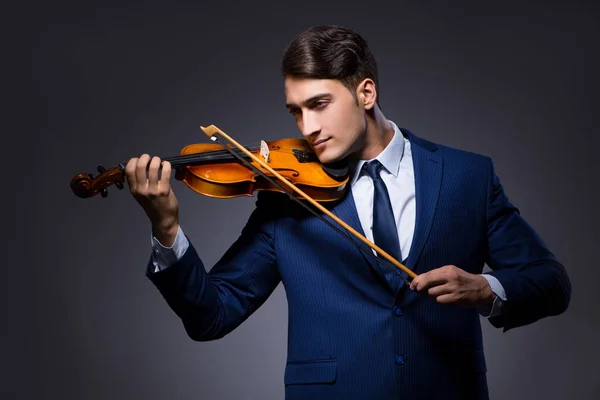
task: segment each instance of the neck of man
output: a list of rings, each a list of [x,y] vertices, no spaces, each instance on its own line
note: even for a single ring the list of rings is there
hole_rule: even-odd
[[[385,149],[392,139],[394,135],[394,128],[381,111],[377,105],[371,110],[373,111],[366,114],[366,128],[363,140],[360,147],[355,153],[355,158],[361,160],[369,160],[376,157]]]

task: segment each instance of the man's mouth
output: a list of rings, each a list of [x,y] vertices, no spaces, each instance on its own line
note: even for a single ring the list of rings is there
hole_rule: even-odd
[[[312,143],[312,147],[315,149],[322,147],[329,139],[329,138],[325,139],[320,139]]]

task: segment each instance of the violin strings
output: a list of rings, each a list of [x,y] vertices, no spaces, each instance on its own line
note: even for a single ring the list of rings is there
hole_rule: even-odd
[[[217,150],[203,153],[195,153],[165,158],[164,157],[163,161],[168,161],[174,166],[178,166],[192,164],[196,162],[211,161],[215,161],[226,160],[231,159],[226,150]],[[258,150],[258,147],[252,145],[248,148],[254,150]],[[240,153],[242,152],[238,149],[236,151]]]
[[[394,267],[391,267],[386,264],[390,262],[375,255],[370,248],[368,248],[363,244],[358,242],[347,233],[343,231],[338,227],[334,225],[324,217],[311,208],[306,204],[302,202],[280,184],[265,174],[241,156],[232,151],[221,143],[219,142],[223,147],[241,161],[246,164],[256,172],[266,179],[272,184],[278,187],[286,193],[287,193],[290,198],[295,201],[324,222],[358,247],[364,252],[368,254],[389,271],[398,276],[406,283],[410,286],[410,282]],[[213,136],[214,140],[218,142],[218,138]]]
[[[191,165],[195,163],[198,163],[214,161],[222,161],[231,160],[231,156],[224,154],[209,154],[211,155],[203,154],[189,154],[191,155],[173,157],[169,158],[165,158],[164,161],[168,161],[174,166],[182,166]]]

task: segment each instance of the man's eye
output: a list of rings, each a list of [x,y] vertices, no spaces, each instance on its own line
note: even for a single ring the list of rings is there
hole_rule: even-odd
[[[313,107],[318,109],[321,108],[325,108],[323,107],[327,105],[327,102],[325,101],[319,101],[315,103],[314,103]]]

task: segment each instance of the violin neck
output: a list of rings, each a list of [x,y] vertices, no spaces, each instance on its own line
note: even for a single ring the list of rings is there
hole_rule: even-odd
[[[164,158],[163,161],[169,161],[173,168],[182,168],[188,166],[199,165],[211,163],[230,162],[236,159],[236,157],[226,150],[217,150],[209,152],[197,153]],[[250,158],[245,153],[238,149],[230,149],[234,152],[245,159]],[[248,149],[251,151],[257,149]]]

